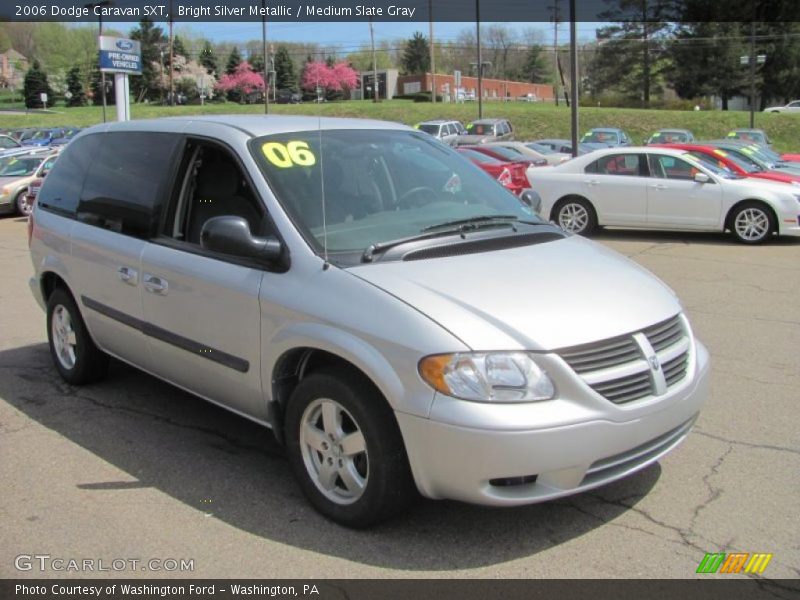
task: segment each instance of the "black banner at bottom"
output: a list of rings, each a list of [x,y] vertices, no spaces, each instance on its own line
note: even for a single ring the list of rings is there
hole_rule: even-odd
[[[66,600],[96,598],[106,600],[180,598],[227,600],[238,598],[259,598],[323,600],[482,600],[498,598],[504,600],[572,599],[601,600],[666,600],[690,598],[694,600],[782,599],[791,600],[800,598],[800,580],[775,580],[758,578],[714,579],[704,580],[451,580],[314,580],[248,580],[220,579],[216,580],[166,579],[135,580],[87,579],[0,580],[0,596],[3,600],[36,599]]]

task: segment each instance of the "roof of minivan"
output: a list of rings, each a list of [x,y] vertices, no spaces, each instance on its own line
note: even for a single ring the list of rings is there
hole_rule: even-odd
[[[192,124],[214,124],[232,127],[255,137],[265,135],[297,131],[349,129],[411,129],[403,124],[386,121],[363,119],[307,116],[263,115],[198,115],[196,116],[172,117],[109,123],[92,127],[91,130],[116,131],[114,130],[137,131],[157,130],[192,131]]]

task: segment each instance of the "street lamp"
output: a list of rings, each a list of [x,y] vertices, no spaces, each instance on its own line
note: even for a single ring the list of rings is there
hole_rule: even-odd
[[[106,123],[106,109],[107,105],[106,94],[106,85],[105,72],[101,70],[101,90],[102,102],[103,122]],[[112,0],[101,0],[100,2],[92,3],[88,3],[84,5],[84,8],[94,11],[95,8],[100,7],[106,7],[113,4]],[[102,37],[103,30],[102,19],[102,11],[98,12],[99,30],[99,36]]]

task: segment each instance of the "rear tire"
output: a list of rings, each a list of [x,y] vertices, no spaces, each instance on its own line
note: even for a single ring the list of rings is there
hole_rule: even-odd
[[[63,379],[68,383],[74,385],[81,385],[99,380],[106,375],[110,358],[96,346],[90,336],[75,301],[69,293],[62,288],[56,288],[49,297],[47,305],[47,328],[50,353],[56,368]]]
[[[770,238],[773,232],[778,229],[772,212],[767,206],[760,202],[753,201],[743,203],[736,207],[730,218],[729,225],[732,232],[737,241],[746,244],[761,244]]]
[[[285,430],[289,462],[303,491],[311,503],[320,513],[345,526],[356,528],[368,527],[404,510],[414,498],[416,491],[400,431],[391,409],[375,386],[358,374],[341,370],[323,369],[309,375],[300,382],[292,394],[286,411]]]
[[[22,190],[24,191],[19,192],[15,198],[14,202],[16,213],[21,216],[29,216],[32,211],[32,205],[29,209],[26,199],[27,194],[27,190]]]
[[[559,201],[553,211],[554,221],[563,229],[568,232],[580,235],[588,235],[594,232],[598,226],[596,214],[594,208],[587,200],[577,197],[569,197]]]

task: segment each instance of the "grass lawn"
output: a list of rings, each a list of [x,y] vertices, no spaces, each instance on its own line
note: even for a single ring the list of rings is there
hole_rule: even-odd
[[[749,116],[747,112],[648,110],[592,107],[580,109],[580,131],[599,126],[619,127],[627,131],[638,144],[657,129],[669,127],[691,129],[698,139],[711,139],[723,137],[730,129],[749,126]],[[429,118],[453,118],[466,122],[477,118],[477,103],[445,104],[415,103],[404,99],[374,103],[365,100],[317,104],[287,105],[270,105],[270,112],[276,114],[296,114],[372,118],[413,124]],[[570,112],[566,107],[523,102],[507,103],[492,101],[484,103],[484,117],[509,117],[516,130],[517,139],[556,138],[570,138]],[[57,114],[12,115],[0,113],[0,127],[49,126],[69,125],[86,126],[102,122],[102,109],[98,107],[66,108],[56,107]],[[131,104],[132,119],[201,114],[263,114],[263,105],[223,104],[173,107],[138,104]],[[756,127],[765,129],[779,151],[800,151],[800,115],[769,114],[757,113]],[[109,106],[107,114],[110,121],[116,118],[115,107]]]

